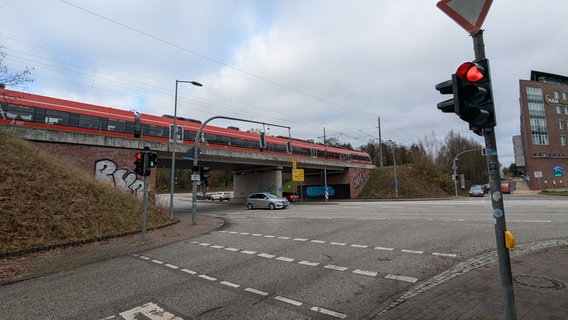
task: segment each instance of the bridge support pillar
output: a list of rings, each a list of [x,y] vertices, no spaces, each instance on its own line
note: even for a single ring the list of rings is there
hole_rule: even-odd
[[[266,168],[248,171],[242,171],[234,172],[233,176],[234,194],[234,201],[239,202],[246,202],[246,199],[250,193],[259,192],[269,192],[282,197],[282,175],[283,167],[272,167],[270,168]]]

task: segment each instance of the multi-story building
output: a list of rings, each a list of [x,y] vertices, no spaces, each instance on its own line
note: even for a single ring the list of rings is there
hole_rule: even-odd
[[[529,179],[529,185],[532,190],[559,188],[566,188],[566,175],[568,168],[568,77],[532,70],[530,80],[520,80],[520,111],[522,152],[515,151],[517,167],[524,163],[524,171]],[[518,143],[513,144],[518,148]],[[524,159],[519,158],[524,155]]]

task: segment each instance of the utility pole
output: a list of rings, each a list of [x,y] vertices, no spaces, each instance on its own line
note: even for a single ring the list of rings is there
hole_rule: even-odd
[[[379,163],[381,168],[383,167],[383,163],[382,148],[381,128],[380,116],[378,118],[378,131],[379,137]]]

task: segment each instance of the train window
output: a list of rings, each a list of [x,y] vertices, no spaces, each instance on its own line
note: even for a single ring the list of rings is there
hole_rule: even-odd
[[[108,119],[108,123],[107,128],[108,131],[121,132],[126,132],[126,121]]]
[[[13,104],[4,105],[0,112],[3,118],[21,120],[33,121],[33,114],[35,108],[31,107],[22,106]]]
[[[45,118],[45,123],[47,124],[68,125],[69,125],[69,121],[70,115],[68,114],[70,113],[53,110],[47,110]]]
[[[142,124],[143,130],[142,134],[144,135],[160,137],[165,137],[169,136],[167,131],[165,135],[164,132],[164,127],[152,125]]]
[[[86,115],[80,114],[79,116],[78,125],[79,127],[84,128],[99,130],[100,128],[100,119],[99,117]]]

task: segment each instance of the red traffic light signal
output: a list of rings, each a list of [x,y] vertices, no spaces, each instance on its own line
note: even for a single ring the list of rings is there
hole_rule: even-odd
[[[134,163],[135,165],[135,167],[134,172],[138,175],[144,175],[144,154],[140,152],[137,153],[133,155],[136,159]]]
[[[464,63],[459,66],[455,74],[452,75],[452,79],[436,85],[436,89],[442,94],[452,94],[453,98],[444,101],[437,104],[438,109],[444,112],[454,112],[463,120],[469,123],[471,130],[480,135],[483,128],[493,127],[496,125],[493,99],[489,69],[489,63],[487,59],[483,59],[478,61]]]

